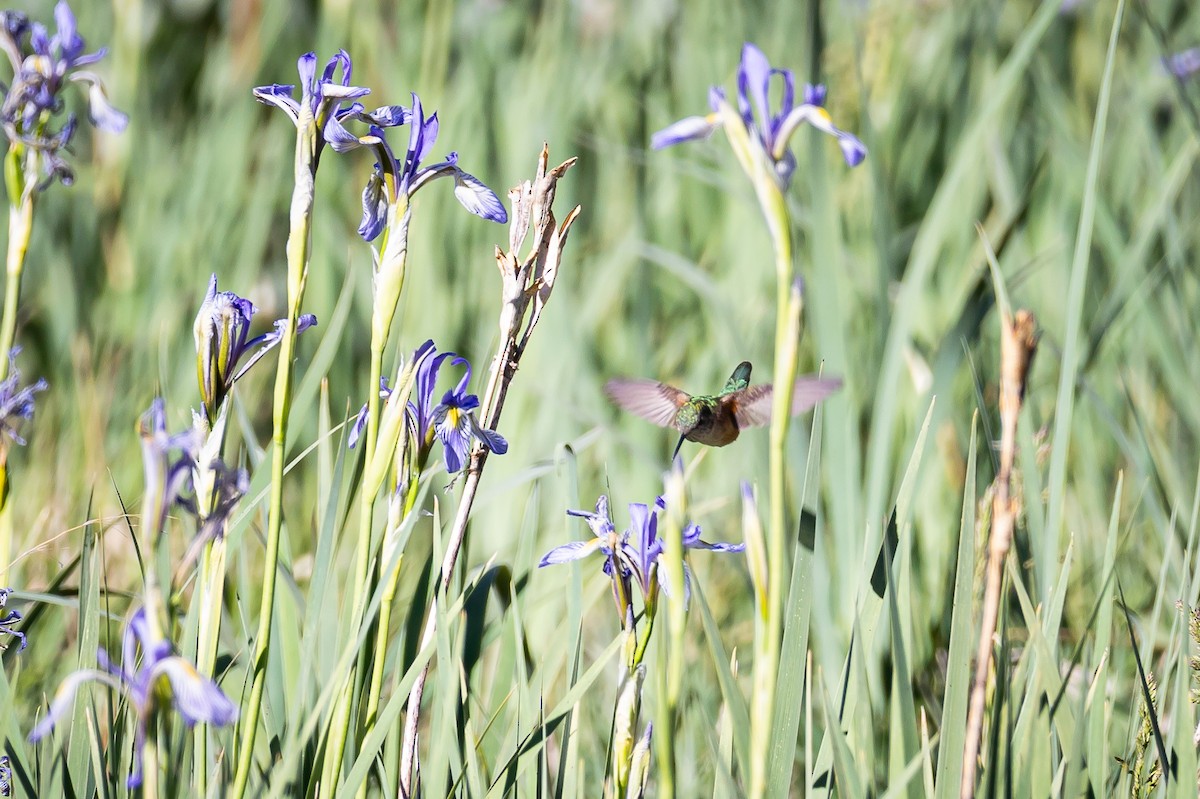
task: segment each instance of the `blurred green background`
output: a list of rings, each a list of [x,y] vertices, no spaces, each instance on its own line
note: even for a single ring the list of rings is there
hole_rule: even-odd
[[[436,156],[457,149],[461,165],[500,193],[531,175],[543,140],[553,161],[580,157],[560,189],[560,211],[582,204],[553,297],[508,399],[501,429],[512,449],[490,461],[472,529],[470,562],[496,556],[524,576],[545,549],[582,534],[562,513],[608,492],[621,525],[626,502],[653,500],[674,437],[609,407],[600,388],[613,375],[657,377],[696,392],[718,387],[738,360],[753,360],[756,380],[770,380],[774,318],[772,254],[752,193],[719,133],[708,142],[650,153],[649,134],[682,116],[705,112],[708,85],[731,87],[742,42],[752,41],[800,80],[827,83],[833,120],[863,138],[871,153],[861,168],[847,169],[833,141],[804,129],[792,141],[799,163],[790,193],[807,304],[801,369],[842,375],[846,386],[821,413],[819,490],[810,485],[805,504],[823,515],[814,576],[813,657],[831,686],[838,684],[881,532],[906,474],[913,478],[910,514],[899,519],[907,643],[914,694],[937,729],[971,421],[978,414],[978,494],[993,477],[999,325],[978,222],[994,247],[1013,303],[1036,312],[1043,332],[1029,387],[1020,469],[1028,518],[1019,526],[1016,550],[1036,605],[1046,601],[1068,544],[1072,549],[1061,630],[1042,631],[1067,653],[1090,638],[1111,509],[1119,518],[1118,573],[1150,662],[1180,643],[1175,598],[1195,605],[1194,550],[1200,431],[1200,281],[1196,270],[1200,78],[1176,82],[1159,64],[1162,56],[1200,44],[1200,7],[1184,0],[1131,3],[1118,36],[1110,115],[1101,155],[1079,343],[1081,360],[1064,486],[1045,485],[1088,154],[1115,3],[1081,1],[1061,10],[1032,2],[619,2],[311,2],[90,0],[76,7],[82,34],[111,53],[96,69],[132,122],[125,135],[79,137],[76,186],[48,191],[37,213],[22,306],[22,372],[50,380],[17,463],[16,515],[24,588],[39,589],[79,548],[83,521],[103,518],[111,587],[135,588],[135,568],[118,495],[135,508],[142,480],[135,421],[158,390],[165,394],[173,428],[185,426],[197,397],[191,326],[209,277],[258,304],[261,329],[284,313],[282,299],[293,130],[282,113],[253,101],[253,85],[295,82],[295,57],[314,48],[321,62],[341,46],[354,58],[354,83],[373,88],[367,104],[408,103],[413,90],[442,120]],[[468,357],[483,376],[495,345],[500,286],[491,253],[508,231],[462,212],[443,183],[418,196],[396,350],[406,354],[427,337]],[[312,391],[325,375],[335,418],[365,401],[371,252],[355,233],[369,160],[325,151],[320,168],[307,307],[322,325],[301,339],[300,377]],[[756,430],[726,449],[705,452],[688,476],[689,512],[712,540],[740,540],[739,481],[766,481],[766,433]],[[732,649],[750,643],[749,584],[740,563],[692,559]],[[303,461],[287,483],[291,558],[313,552],[316,470]],[[261,366],[236,389],[248,439],[269,440],[271,374]],[[558,625],[562,575],[539,572],[526,588],[526,624]],[[876,735],[886,738],[891,669],[870,665]],[[1126,650],[1112,699],[1123,721],[1137,700],[1137,682]],[[616,629],[605,595],[594,593],[587,638],[606,645]],[[291,434],[299,455],[318,429],[310,392]],[[1064,530],[1042,531],[1043,489],[1064,498]],[[811,441],[807,421],[793,437],[796,495]],[[710,697],[708,654],[697,642],[694,693]],[[252,573],[262,548],[250,535],[232,568]],[[883,788],[886,756],[858,767]],[[578,489],[563,468],[565,443],[578,457]],[[929,412],[919,469],[906,471]],[[1126,727],[1113,723],[1117,751],[1130,740]],[[49,2],[27,10],[48,21]]]

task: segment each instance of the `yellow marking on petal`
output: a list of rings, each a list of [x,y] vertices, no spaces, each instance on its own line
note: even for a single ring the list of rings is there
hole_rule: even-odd
[[[460,410],[454,406],[447,409],[446,416],[446,420],[450,423],[451,428],[456,429],[458,428],[461,414]]]
[[[814,114],[818,115],[821,118],[828,124],[832,125],[832,120],[828,112],[822,107],[818,107],[814,110]]]

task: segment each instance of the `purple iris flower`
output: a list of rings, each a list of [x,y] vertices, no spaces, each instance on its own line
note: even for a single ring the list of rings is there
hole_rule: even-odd
[[[608,497],[602,496],[598,499],[596,513],[569,510],[568,515],[586,517],[595,537],[589,542],[570,542],[550,550],[539,562],[539,567],[578,560],[598,551],[606,555],[605,572],[611,576],[616,568],[626,578],[636,578],[644,598],[651,599],[660,584],[669,595],[672,589],[666,582],[666,575],[659,568],[659,561],[664,551],[664,542],[658,534],[658,515],[666,509],[662,496],[657,498],[653,507],[640,503],[629,503],[630,526],[618,536],[608,513]],[[742,552],[745,544],[711,543],[702,540],[700,526],[694,523],[686,526],[682,534],[683,550],[698,549],[721,552]],[[684,602],[690,597],[690,569],[684,562]]]
[[[448,352],[432,357],[425,357],[436,349],[433,340],[427,340],[413,354],[412,362],[419,362],[415,379],[416,402],[408,401],[408,415],[423,455],[427,453],[433,442],[432,417],[432,397],[441,363],[448,358],[456,357],[454,353]],[[348,436],[348,447],[354,449],[366,426],[368,411],[368,404],[364,403],[361,408]],[[387,377],[381,377],[380,382],[379,396],[386,400],[391,396],[392,390],[387,386]]]
[[[126,783],[131,789],[142,783],[141,753],[147,732],[147,724],[159,707],[161,697],[169,694],[171,703],[189,727],[201,722],[223,727],[235,721],[238,714],[237,707],[212,680],[200,675],[190,662],[172,653],[172,643],[153,638],[144,607],[135,613],[124,633],[121,665],[113,664],[104,648],[98,651],[99,669],[83,669],[70,674],[59,687],[45,716],[28,736],[32,742],[45,736],[71,709],[76,692],[83,683],[93,681],[104,683],[124,696],[137,717],[133,772]],[[140,647],[142,656],[140,667],[136,668],[136,651]]]
[[[353,101],[370,94],[370,89],[350,85],[352,66],[351,58],[345,50],[339,50],[327,63],[320,77],[316,73],[317,57],[313,51],[300,56],[297,62],[301,96],[298,101],[294,96],[295,85],[274,84],[253,88],[253,94],[260,102],[277,106],[287,113],[296,127],[306,129],[313,124],[317,132],[315,139],[314,168],[325,142],[324,134],[328,126],[341,116],[362,113],[362,106],[355,102],[343,109],[342,101]],[[396,121],[395,107],[388,106],[373,112],[372,117],[381,126],[403,124],[403,120]]]
[[[427,340],[414,353],[413,360],[418,362],[414,388],[415,396],[407,405],[408,425],[418,446],[418,462],[423,468],[435,438],[443,443],[447,473],[456,473],[468,462],[471,443],[481,441],[498,455],[506,454],[508,447],[506,440],[496,432],[482,428],[473,412],[480,404],[477,396],[465,392],[472,376],[469,361],[453,352],[437,353],[433,340]],[[438,377],[444,362],[450,358],[452,366],[464,365],[467,369],[456,387],[444,393],[440,403],[435,406],[433,400]],[[363,404],[348,436],[348,444],[353,449],[366,426],[368,406]],[[383,377],[380,388],[380,396],[386,399],[392,394]]]
[[[618,535],[610,516],[607,495],[601,495],[597,500],[594,512],[578,510],[568,510],[567,515],[585,519],[594,537],[586,542],[572,541],[554,548],[545,554],[539,562],[539,568],[579,560],[596,553],[604,555],[603,572],[611,578],[618,614],[623,624],[632,617],[632,608],[629,602],[631,578],[635,571],[635,565],[629,560],[628,529]]]
[[[0,797],[7,799],[11,798],[12,777],[9,757],[6,754],[0,757]]]
[[[477,440],[499,456],[507,453],[508,443],[499,433],[481,427],[473,411],[480,406],[479,396],[467,393],[466,389],[471,377],[471,366],[465,358],[455,357],[451,362],[452,366],[465,365],[465,373],[456,387],[443,395],[441,402],[433,411],[432,419],[435,424],[437,438],[442,442],[447,472],[454,473],[460,471],[468,463],[471,446]]]
[[[8,354],[10,364],[8,375],[0,384],[0,431],[18,445],[25,445],[26,441],[19,433],[18,426],[21,421],[31,419],[35,409],[34,394],[46,389],[49,385],[43,378],[30,385],[20,387],[20,374],[15,364],[15,359],[20,351],[20,347],[13,347]],[[7,448],[7,444],[0,437],[0,454]]]
[[[799,125],[806,123],[837,138],[847,164],[853,168],[866,158],[866,148],[857,137],[834,126],[825,107],[826,91],[824,86],[805,85],[803,103],[795,105],[795,79],[792,70],[772,68],[764,53],[752,44],[746,43],[743,48],[737,82],[737,111],[749,136],[770,160],[780,185],[787,188],[797,163],[787,144]],[[723,123],[719,109],[727,102],[723,89],[713,86],[709,93],[710,114],[685,118],[654,134],[651,140],[651,148],[658,149],[688,141],[706,138]],[[781,80],[781,95],[778,109],[773,111],[768,96],[772,80],[777,77]]]
[[[314,52],[305,53],[297,60],[300,94],[298,101],[294,96],[296,86],[287,84],[273,84],[253,88],[253,94],[259,102],[277,106],[285,112],[299,130],[314,131],[312,160],[308,167],[315,173],[326,141],[325,133],[331,124],[338,124],[336,120],[350,116],[367,116],[374,124],[384,127],[404,124],[406,111],[400,106],[383,106],[366,115],[363,107],[357,100],[369,94],[370,89],[351,85],[352,63],[346,50],[339,50],[327,63],[319,77],[316,72],[317,60]],[[342,101],[351,101],[345,107]]]
[[[628,535],[627,531],[621,536],[616,535],[615,527],[610,517],[607,496],[602,494],[597,500],[594,512],[578,510],[567,510],[567,515],[585,519],[594,537],[588,542],[570,542],[551,549],[539,562],[539,568],[547,566],[579,560],[597,552],[601,553],[611,560],[616,557],[622,543]]]
[[[362,195],[363,215],[358,231],[365,240],[372,241],[382,232],[387,223],[390,208],[404,202],[423,186],[436,178],[449,177],[454,178],[456,199],[470,212],[485,219],[501,223],[507,222],[507,212],[496,194],[476,177],[458,168],[458,154],[452,151],[444,161],[421,167],[436,141],[439,130],[437,112],[426,118],[419,98],[414,92],[412,109],[401,109],[404,113],[395,112],[394,118],[409,126],[409,142],[403,161],[397,159],[377,119],[358,110],[332,120],[325,130],[325,139],[336,152],[346,152],[360,148],[370,149],[377,160]],[[355,118],[368,124],[367,135],[356,136],[347,129],[342,122]]]
[[[103,83],[95,73],[81,68],[99,61],[107,53],[104,48],[87,54],[84,40],[77,31],[75,18],[67,2],[60,0],[54,11],[57,30],[52,36],[42,23],[31,23],[24,14],[14,11],[0,12],[0,46],[8,56],[13,69],[13,79],[0,106],[0,121],[10,141],[23,143],[46,156],[45,169],[50,178],[57,178],[67,185],[74,179],[71,170],[58,153],[68,145],[75,129],[75,115],[68,114],[61,128],[54,130],[48,125],[49,119],[63,109],[62,93],[67,83],[79,83],[87,88],[89,117],[94,126],[112,132],[122,132],[127,125],[128,117],[111,106]]]
[[[637,574],[644,596],[650,596],[656,581],[670,596],[671,590],[666,571],[658,568],[658,563],[664,551],[664,543],[657,530],[659,514],[665,510],[665,501],[661,496],[656,499],[653,510],[645,504],[630,503],[631,530],[629,538],[637,544],[630,547],[630,560],[637,565]],[[684,551],[698,549],[719,552],[740,552],[745,550],[745,544],[709,543],[701,540],[701,529],[698,524],[690,523],[682,531],[682,543]],[[690,597],[691,571],[685,560],[683,565],[685,606]]]
[[[435,439],[435,426],[434,415],[436,407],[433,401],[434,392],[441,367],[445,360],[459,357],[453,352],[436,353],[435,343],[430,339],[423,343],[414,354],[413,359],[419,363],[415,379],[415,399],[408,402],[408,423],[419,448],[418,462],[423,466]]]
[[[1163,66],[1168,73],[1182,81],[1200,73],[1200,47],[1194,47],[1177,53],[1162,59]]]
[[[248,337],[251,320],[257,310],[253,303],[232,292],[218,292],[217,279],[214,273],[210,279],[209,287],[194,324],[194,337],[196,346],[198,380],[205,412],[210,423],[214,421],[232,385],[280,341],[288,323],[286,319],[277,320],[272,330],[252,339]],[[299,316],[297,327],[297,335],[317,324],[316,317],[310,313]],[[248,361],[239,368],[239,362],[249,353]]]
[[[23,618],[21,614],[15,610],[11,610],[0,619],[0,634],[5,634],[20,639],[20,646],[18,651],[24,650],[27,645],[27,639],[25,634],[15,627]],[[7,602],[11,589],[5,588],[0,590],[0,611],[4,608]]]

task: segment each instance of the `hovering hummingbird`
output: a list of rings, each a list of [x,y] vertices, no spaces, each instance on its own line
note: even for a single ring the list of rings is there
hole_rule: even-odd
[[[773,385],[768,383],[750,386],[751,364],[745,361],[738,365],[719,394],[693,396],[673,386],[647,379],[612,379],[605,384],[605,391],[610,399],[623,409],[663,427],[675,427],[681,434],[671,460],[677,456],[685,439],[711,446],[725,446],[738,438],[740,430],[746,427],[767,425],[770,421],[773,392]],[[841,379],[805,376],[796,380],[791,410],[792,416],[806,412],[842,385]]]

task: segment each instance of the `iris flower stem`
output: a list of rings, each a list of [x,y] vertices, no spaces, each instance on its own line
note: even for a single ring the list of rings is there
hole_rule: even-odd
[[[214,669],[221,624],[221,611],[223,588],[226,571],[226,543],[224,532],[206,545],[201,564],[200,586],[202,590],[197,640],[197,669],[201,675],[215,679]],[[195,781],[198,795],[203,796],[207,795],[207,725],[197,724],[194,729]]]
[[[231,799],[242,799],[245,795],[253,760],[254,747],[266,678],[282,526],[283,485],[288,425],[293,381],[292,366],[295,355],[296,330],[305,287],[310,250],[311,224],[316,168],[316,142],[320,133],[307,110],[308,124],[298,124],[294,173],[295,181],[290,212],[290,226],[287,251],[288,324],[282,336],[274,390],[271,487],[268,511],[268,525],[259,623],[251,665],[253,679],[243,718],[237,767]]]
[[[767,603],[760,606],[756,624],[753,690],[751,709],[751,753],[749,798],[760,799],[765,796],[782,630],[783,589],[787,568],[785,503],[786,471],[785,452],[797,366],[800,302],[799,290],[795,283],[790,217],[784,196],[774,172],[773,160],[757,141],[753,141],[740,115],[727,103],[721,102],[716,112],[736,157],[754,187],[773,244],[777,279],[777,303],[772,414],[769,435],[769,526],[767,530]]]
[[[3,314],[0,324],[0,380],[7,378],[9,367],[7,354],[14,344],[20,285],[32,230],[34,198],[34,192],[26,190],[25,176],[22,172],[20,147],[11,147],[5,161],[6,183],[10,198],[9,233],[6,260],[6,287]]]
[[[200,565],[198,602],[199,606],[196,660],[197,670],[201,675],[216,680],[215,664],[222,619],[221,613],[226,566],[226,536],[229,524],[226,519],[219,534],[204,544]],[[194,778],[197,795],[207,796],[207,780],[209,764],[207,757],[207,725],[198,724],[193,728]],[[197,501],[206,516],[215,510],[214,480],[196,479]],[[218,435],[217,457],[224,458],[227,405],[212,411],[212,418],[217,420],[210,428],[209,436]],[[222,353],[219,363],[228,363],[227,353]],[[227,338],[222,338],[223,346],[229,346]],[[206,381],[201,380],[199,385],[204,386]]]
[[[759,650],[755,663],[755,686],[751,720],[752,761],[749,797],[756,799],[765,795],[779,656],[782,635],[783,593],[787,571],[786,480],[786,445],[791,419],[791,408],[797,371],[800,295],[795,279],[789,214],[784,197],[773,176],[762,169],[752,178],[773,244],[777,277],[777,306],[772,417],[769,433],[769,524],[767,532],[768,600],[757,643]]]
[[[647,612],[644,618],[645,623],[642,631],[640,635],[630,663],[628,664],[627,669],[630,673],[639,665],[643,662],[654,626],[655,614]]]
[[[363,730],[365,735],[372,730],[376,722],[381,697],[388,640],[385,633],[390,624],[391,610],[397,592],[399,576],[403,555],[387,579],[379,613],[379,622],[380,635],[376,637],[375,649],[372,665],[371,679],[369,684]],[[398,514],[394,511],[389,512],[388,531],[396,530],[403,521],[414,509],[418,494],[418,475],[410,475],[403,505]],[[391,558],[384,556],[385,562]]]
[[[385,231],[375,283],[376,287],[371,324],[372,334],[366,435],[364,442],[364,463],[371,463],[377,446],[381,409],[380,391],[384,354],[402,291],[406,271],[409,204],[402,198],[389,207],[389,223]],[[377,665],[366,658],[367,652],[363,652],[348,677],[345,689],[336,709],[324,766],[324,785],[335,786],[348,737],[353,696],[365,670],[371,669],[371,682],[368,690],[367,711],[362,720],[364,735],[374,724],[373,704],[377,711],[382,684],[382,657]],[[372,589],[370,565],[374,554],[371,544],[374,521],[374,506],[379,486],[369,486],[364,482],[360,496],[361,506],[354,577],[353,630],[361,624]],[[390,603],[384,601],[378,622],[377,649],[382,645],[382,653],[386,655],[386,632],[390,617]],[[365,795],[365,781],[358,795]]]
[[[20,146],[10,147],[5,160],[5,178],[10,198],[17,197],[16,201],[10,203],[9,232],[6,262],[6,283],[3,314],[0,318],[0,380],[7,378],[10,364],[8,355],[14,343],[21,280],[32,229],[33,213],[33,192],[25,191],[24,176],[22,172]],[[7,460],[0,467],[4,477],[0,486],[0,572],[6,581],[13,581],[13,550],[14,528],[11,510],[7,501],[11,488]]]
[[[352,580],[354,588],[351,629],[357,631],[365,610],[366,601],[370,594],[370,566],[372,558],[371,538],[374,521],[374,503],[377,493],[364,482],[361,487],[359,526],[356,547],[357,558]],[[323,783],[330,791],[336,785],[349,734],[351,711],[360,669],[367,666],[360,652],[358,660],[347,676],[346,681],[334,711],[323,767]],[[373,458],[377,438],[380,413],[379,385],[382,373],[383,345],[373,337],[370,356],[370,385],[366,431],[363,443],[364,463],[370,463]]]
[[[141,752],[143,777],[141,788],[142,799],[158,799],[158,781],[159,775],[157,761],[157,724],[153,716],[147,723],[147,727],[144,744]]]

